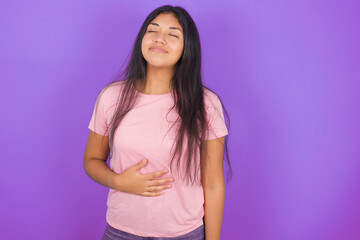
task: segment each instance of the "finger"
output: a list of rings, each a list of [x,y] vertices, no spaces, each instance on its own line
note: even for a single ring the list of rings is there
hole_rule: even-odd
[[[159,196],[164,194],[164,192],[144,192],[143,195],[144,196],[152,197]]]
[[[147,162],[147,159],[146,158],[144,159],[140,162],[134,165],[136,171],[137,170],[138,170],[145,166]]]
[[[171,185],[163,185],[161,186],[152,186],[146,187],[146,190],[150,192],[163,190],[166,189],[171,188]]]
[[[165,169],[155,172],[147,174],[146,177],[149,179],[155,178],[160,176],[168,172],[168,170],[166,169]]]
[[[172,178],[166,178],[168,179],[153,180],[151,180],[151,184],[152,186],[157,185],[159,185],[170,182],[172,182],[175,180]]]

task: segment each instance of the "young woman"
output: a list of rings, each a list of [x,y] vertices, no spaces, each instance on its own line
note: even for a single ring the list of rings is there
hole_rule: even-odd
[[[125,76],[109,84],[102,89],[97,99],[89,126],[90,131],[84,157],[84,168],[89,177],[98,183],[109,188],[106,217],[107,225],[102,239],[185,239],[198,240],[202,239],[219,240],[220,236],[224,206],[225,188],[223,169],[223,157],[225,148],[230,175],[231,171],[227,148],[227,139],[228,131],[224,120],[222,104],[218,96],[202,84],[201,71],[201,53],[199,35],[195,24],[189,14],[183,8],[166,5],[156,9],[145,19],[136,40],[130,61],[125,70]],[[110,157],[110,169],[105,162]]]

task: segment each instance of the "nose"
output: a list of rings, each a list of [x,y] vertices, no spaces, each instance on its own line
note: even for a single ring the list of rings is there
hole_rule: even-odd
[[[164,44],[164,41],[162,39],[158,39],[158,38],[154,41],[157,42],[162,42],[160,43]]]
[[[163,44],[165,43],[165,41],[163,37],[162,38],[162,34],[157,34],[155,38],[155,42],[159,42]]]

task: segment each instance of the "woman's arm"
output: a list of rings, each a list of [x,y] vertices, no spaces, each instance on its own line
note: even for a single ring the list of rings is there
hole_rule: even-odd
[[[171,178],[157,178],[167,173],[163,170],[161,170],[147,174],[142,174],[137,171],[146,165],[146,161],[141,161],[128,168],[119,174],[110,169],[106,163],[106,160],[109,153],[109,137],[100,135],[90,130],[84,156],[83,165],[86,173],[91,179],[104,186],[119,191],[145,196],[155,197],[164,193],[161,190],[169,189]],[[165,186],[164,183],[168,183]],[[151,187],[151,190],[148,188]]]
[[[202,169],[202,183],[204,191],[204,196],[205,204],[204,202],[205,218],[205,234],[206,240],[220,240],[220,236],[222,223],[223,214],[225,198],[225,186],[223,168],[224,143],[225,137],[221,137],[213,140],[205,141],[206,147],[207,149],[203,168]]]
[[[110,169],[106,163],[106,160],[109,153],[109,137],[100,135],[90,130],[84,156],[83,163],[84,169],[88,176],[95,181],[100,184],[106,187],[114,189],[116,188],[114,181],[114,179],[117,174]]]

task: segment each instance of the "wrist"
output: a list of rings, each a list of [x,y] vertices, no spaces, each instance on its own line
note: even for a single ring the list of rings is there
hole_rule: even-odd
[[[108,174],[108,184],[109,188],[119,191],[120,191],[121,186],[119,186],[120,181],[121,182],[119,178],[120,178],[120,174],[114,173],[115,172],[110,172],[112,173]]]

